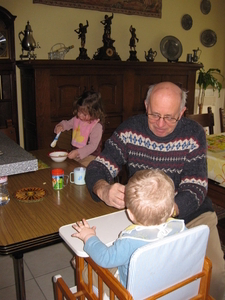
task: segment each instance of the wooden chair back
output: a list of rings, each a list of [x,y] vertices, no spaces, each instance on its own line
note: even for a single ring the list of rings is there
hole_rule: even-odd
[[[184,232],[161,240],[157,242],[148,244],[144,247],[140,248],[132,255],[129,270],[127,289],[112,275],[108,269],[102,268],[95,263],[90,257],[85,258],[76,256],[76,264],[77,292],[73,293],[68,287],[61,276],[56,274],[53,278],[56,300],[89,299],[106,299],[104,292],[103,283],[110,288],[109,299],[118,299],[122,300],[129,299],[157,299],[164,297],[163,299],[181,299],[181,295],[193,295],[186,299],[213,299],[209,294],[212,266],[211,261],[204,255],[207,245],[209,230],[207,226],[204,225],[184,231]],[[82,273],[86,264],[88,264],[88,284],[83,281]],[[98,279],[98,288],[93,286],[93,272],[96,272]],[[170,249],[169,254],[165,251],[158,256],[157,248],[161,250],[161,246],[167,250]],[[141,266],[136,264],[138,256],[145,261],[144,265]],[[178,245],[179,255],[174,256],[174,244]],[[150,292],[156,290],[164,285],[164,288],[152,293]],[[146,257],[152,261],[146,265]],[[157,253],[157,256],[153,255],[151,259],[151,253]],[[185,249],[191,247],[193,251],[189,252],[190,249]],[[167,271],[173,268],[172,273]],[[199,244],[195,243],[198,238]],[[143,259],[142,253],[146,255]],[[150,268],[153,272],[148,272]],[[133,268],[135,264],[137,268]],[[134,287],[133,292],[131,286]],[[160,275],[160,280],[157,279]]]
[[[221,132],[225,132],[225,116],[224,109],[222,108],[219,109],[220,120]]]
[[[84,269],[84,262],[88,263],[89,279],[89,283],[87,284],[83,281],[79,282],[80,287],[79,291],[73,287],[72,289],[69,288],[61,276],[62,275],[58,275],[54,276],[53,281],[54,286],[55,300],[61,300],[90,299],[103,299],[103,283],[109,286],[110,292],[110,300],[116,298],[122,300],[129,300],[134,299],[132,296],[111,273],[106,269],[102,268],[97,265],[89,258],[82,258],[78,257],[77,262],[79,261],[79,271],[81,276]],[[181,282],[158,293],[145,299],[154,300],[158,299],[176,290],[177,289],[189,284],[200,278],[200,282],[199,293],[191,299],[204,299],[213,300],[214,298],[209,295],[210,279],[211,281],[212,264],[208,257],[205,257],[203,271]],[[97,296],[92,285],[92,271],[97,273],[99,278],[98,294]]]
[[[185,117],[186,117],[197,122],[198,123],[203,127],[208,127],[209,131],[209,134],[213,134],[214,132],[214,114],[212,112],[212,108],[210,107],[208,107],[208,113],[198,114],[189,114],[187,110],[185,113]]]

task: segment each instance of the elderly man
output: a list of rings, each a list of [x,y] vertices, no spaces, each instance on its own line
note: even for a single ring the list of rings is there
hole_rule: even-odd
[[[210,293],[217,300],[222,300],[225,290],[225,265],[221,248],[220,241],[217,229],[217,218],[212,206],[211,200],[206,196],[208,184],[207,179],[206,140],[204,129],[197,123],[189,119],[182,117],[185,111],[186,93],[173,83],[169,82],[162,82],[149,88],[145,102],[146,114],[132,117],[120,125],[107,142],[103,151],[87,168],[86,181],[89,191],[95,201],[103,201],[108,205],[121,209],[125,207],[124,194],[125,186],[119,183],[113,183],[113,178],[117,176],[123,165],[126,165],[129,178],[138,170],[156,168],[163,170],[174,182],[176,191],[175,202],[175,212],[173,216],[185,220],[186,226],[189,228],[202,224],[208,225],[210,229],[210,235],[206,255],[211,259],[213,267]]]

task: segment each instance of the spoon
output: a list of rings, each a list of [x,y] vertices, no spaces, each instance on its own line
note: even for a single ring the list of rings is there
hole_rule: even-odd
[[[53,141],[50,146],[53,148],[56,146],[58,139],[61,133],[60,131],[55,137]]]

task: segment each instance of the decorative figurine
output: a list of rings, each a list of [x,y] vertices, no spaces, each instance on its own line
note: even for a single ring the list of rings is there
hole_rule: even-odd
[[[151,47],[149,51],[148,49],[148,54],[147,56],[146,51],[144,51],[145,53],[145,57],[146,61],[154,62],[154,60],[157,54],[157,51],[153,51]]]
[[[80,52],[79,57],[77,57],[77,60],[86,60],[90,59],[87,54],[87,49],[85,48],[86,38],[87,28],[89,25],[88,21],[86,19],[86,25],[84,25],[81,23],[79,24],[79,28],[78,28],[74,30],[78,35],[78,39],[81,39],[81,47],[79,48]]]
[[[24,32],[19,32],[18,36],[20,40],[22,48],[22,53],[20,56],[21,60],[23,58],[27,58],[31,59],[31,58],[35,59],[37,56],[34,52],[35,48],[40,48],[39,43],[36,44],[36,43],[33,37],[33,32],[29,23],[29,21],[28,21],[26,26]],[[27,54],[25,55],[24,56],[24,51],[27,51]],[[21,35],[23,35],[23,38],[21,38]]]
[[[103,46],[103,47],[98,48],[96,52],[93,57],[93,59],[98,60],[121,60],[113,44],[116,41],[111,38],[111,30],[112,20],[114,16],[112,12],[112,14],[110,17],[107,15],[105,15],[105,19],[102,21],[99,22],[104,25],[104,33],[102,38]]]
[[[130,43],[129,41],[130,51],[130,56],[128,60],[133,61],[139,61],[136,55],[137,54],[136,49],[136,41],[139,42],[139,40],[136,35],[136,29],[131,25],[129,29],[129,30],[131,34]]]

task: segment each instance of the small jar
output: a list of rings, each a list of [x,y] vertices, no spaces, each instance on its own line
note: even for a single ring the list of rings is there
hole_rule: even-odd
[[[6,204],[10,201],[10,198],[7,186],[8,186],[8,177],[6,176],[2,176],[4,177],[0,177],[0,206],[2,206]]]

